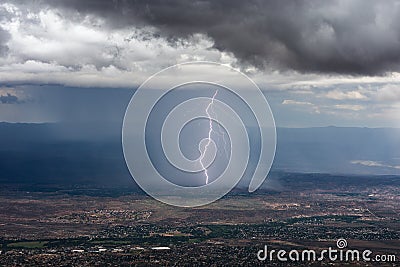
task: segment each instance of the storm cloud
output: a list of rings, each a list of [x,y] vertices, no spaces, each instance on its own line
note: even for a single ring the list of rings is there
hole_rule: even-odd
[[[154,27],[160,35],[173,42],[178,42],[198,33],[206,35],[214,41],[214,48],[231,53],[243,64],[247,64],[262,69],[269,66],[274,68],[294,70],[302,72],[315,72],[360,75],[382,75],[388,72],[400,71],[400,2],[394,1],[262,1],[255,0],[247,1],[184,1],[180,0],[164,1],[106,1],[83,1],[73,0],[71,1],[48,1],[48,5],[66,11],[76,11],[84,17],[90,15],[104,19],[109,28],[122,28],[130,26],[143,27]]]
[[[16,122],[73,121],[100,121],[104,117],[121,116],[111,111],[104,114],[102,89],[135,89],[151,75],[174,64],[192,61],[213,61],[242,70],[257,83],[267,97],[275,116],[278,125],[292,127],[338,125],[342,126],[399,127],[400,101],[400,1],[305,1],[260,1],[256,0],[242,1],[177,1],[147,1],[39,0],[35,1],[7,0],[0,3],[0,86],[0,120]],[[90,92],[90,96],[81,101],[77,89]],[[20,105],[3,104],[15,101],[16,96]],[[115,99],[111,102],[126,103]],[[58,86],[66,88],[54,90]]]

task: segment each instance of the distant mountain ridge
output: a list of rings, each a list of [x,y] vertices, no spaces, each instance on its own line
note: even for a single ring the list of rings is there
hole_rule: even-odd
[[[59,124],[55,123],[33,124],[22,124],[0,123],[0,182],[24,182],[47,183],[54,182],[73,183],[128,184],[132,182],[124,161],[121,142],[121,125],[115,124],[110,125],[96,124]],[[363,128],[322,127],[318,128],[277,128],[277,148],[276,155],[272,170],[276,171],[313,173],[387,175],[400,175],[400,129],[390,128]]]
[[[316,172],[350,174],[400,174],[400,138],[400,129],[396,128],[368,128],[346,127],[330,127],[308,128],[277,128],[278,146],[275,161],[275,168],[283,170],[306,172]]]

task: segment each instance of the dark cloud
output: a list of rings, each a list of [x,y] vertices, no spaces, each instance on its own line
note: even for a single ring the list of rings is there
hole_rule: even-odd
[[[22,102],[18,99],[18,97],[9,93],[5,94],[7,95],[0,95],[0,103],[5,104],[18,104]]]
[[[153,26],[163,35],[173,41],[188,37],[196,33],[206,34],[214,40],[216,49],[231,52],[243,63],[261,67],[270,66],[282,69],[292,69],[304,72],[318,72],[373,75],[400,70],[400,4],[396,1],[285,1],[261,1],[256,0],[246,1],[235,0],[215,1],[210,0],[196,1],[173,0],[144,1],[73,0],[69,1],[49,1],[50,5],[55,6],[65,11],[77,11],[83,15],[90,14],[106,19],[108,27],[145,26]]]

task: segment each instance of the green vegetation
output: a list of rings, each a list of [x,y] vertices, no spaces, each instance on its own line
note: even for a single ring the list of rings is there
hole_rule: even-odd
[[[21,242],[9,243],[7,246],[10,248],[17,248],[34,249],[39,249],[45,247],[48,242],[49,241],[29,241],[27,242]]]
[[[203,240],[199,238],[192,238],[194,239],[189,239],[188,242],[191,243],[201,243]]]
[[[289,224],[298,223],[318,223],[316,222],[322,223],[329,220],[331,221],[342,222],[350,223],[356,221],[362,216],[339,215],[329,215],[325,216],[317,216],[305,217],[295,218],[291,218],[285,221]]]
[[[90,243],[98,245],[125,245],[130,244],[133,242],[126,240],[94,240],[90,242]]]

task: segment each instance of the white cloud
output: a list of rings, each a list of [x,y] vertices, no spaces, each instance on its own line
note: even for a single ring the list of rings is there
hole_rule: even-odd
[[[283,101],[282,104],[285,105],[303,105],[312,106],[315,105],[309,102],[298,101],[287,99]]]
[[[332,90],[334,91],[329,91],[329,92],[325,94],[325,97],[330,99],[341,100],[363,100],[368,98],[360,92],[358,91],[351,91],[345,92],[338,90]]]
[[[11,19],[4,18],[0,21],[0,25],[12,35],[8,43],[10,50],[7,58],[0,58],[0,65],[9,70],[2,69],[2,77],[7,82],[11,82],[15,76],[21,82],[26,78],[26,82],[38,82],[42,76],[43,71],[29,71],[18,68],[12,72],[11,67],[17,64],[24,65],[28,61],[46,64],[55,68],[49,72],[58,73],[53,77],[45,79],[56,83],[59,76],[60,83],[69,85],[83,83],[82,85],[95,84],[98,78],[97,86],[103,86],[103,68],[115,67],[128,75],[114,76],[115,85],[131,86],[132,81],[121,81],[130,75],[135,79],[135,84],[139,83],[150,75],[168,66],[181,62],[196,60],[205,60],[234,65],[238,62],[232,54],[219,51],[213,48],[214,44],[213,40],[202,34],[197,34],[186,40],[172,44],[164,38],[155,35],[155,31],[152,27],[138,28],[132,27],[110,30],[101,19],[94,17],[87,17],[82,21],[73,22],[74,13],[64,17],[62,11],[49,9],[30,9],[25,6],[7,3],[0,6],[12,15]],[[318,89],[340,84],[393,83],[399,83],[400,73],[395,73],[382,77],[354,77],[342,75],[332,75],[313,73],[306,74],[293,71],[281,71],[270,69],[259,71],[253,69],[248,72],[261,88],[270,89],[288,89],[299,94],[309,94]],[[327,97],[333,99],[349,99],[360,100],[366,97],[363,93],[356,91],[345,92],[338,90],[327,93]],[[79,71],[86,66],[95,66],[98,73],[90,70],[90,75]],[[89,81],[83,81],[86,76]]]
[[[383,164],[383,163],[375,161],[365,160],[355,160],[350,162],[353,164],[357,164],[370,167],[382,167],[389,168],[400,169],[400,166],[394,165]]]
[[[376,97],[378,101],[387,102],[400,102],[400,85],[398,84],[387,84],[377,90],[376,95]]]
[[[282,102],[282,105],[291,105],[299,107],[305,107],[306,109],[307,110],[312,112],[313,113],[320,114],[321,112],[320,107],[310,102],[303,101],[299,101],[288,99],[287,99]]]
[[[52,10],[21,12],[17,6],[7,4],[7,9],[14,14],[12,20],[1,20],[0,25],[12,35],[7,45],[11,48],[7,57],[0,59],[0,78],[2,82],[39,83],[58,83],[63,85],[109,87],[127,87],[136,86],[149,76],[165,67],[181,62],[197,60],[208,60],[231,64],[235,62],[235,58],[230,54],[213,49],[213,42],[206,36],[198,34],[182,42],[171,43],[164,38],[156,36],[153,28],[137,28],[133,27],[115,30],[111,30],[102,25],[102,21],[87,17],[83,22],[75,22],[63,17],[57,10]]]
[[[319,88],[325,88],[334,86],[339,85],[351,85],[355,86],[376,84],[374,85],[387,84],[400,84],[400,72],[395,72],[389,73],[384,76],[360,76],[338,75],[331,75],[311,73],[312,74],[303,74],[292,72],[291,78],[286,80],[285,83],[283,78],[281,85],[284,88],[291,88],[301,86],[311,86]]]
[[[63,11],[46,8],[30,9],[29,5],[11,4],[0,4],[11,16],[0,17],[0,27],[10,33],[10,38],[6,43],[9,49],[7,57],[0,57],[0,82],[6,84],[58,84],[70,86],[89,87],[135,87],[151,75],[164,68],[177,63],[195,60],[215,61],[235,66],[240,65],[231,53],[221,52],[214,48],[214,41],[206,35],[196,34],[187,39],[173,43],[157,35],[155,29],[148,27],[139,28],[131,27],[111,29],[101,19],[88,16],[78,21],[71,20],[78,14],[63,15]],[[388,125],[400,125],[400,109],[396,104],[400,102],[400,73],[392,73],[386,76],[357,76],[314,73],[303,73],[291,70],[285,71],[270,68],[263,71],[247,66],[245,71],[263,90],[268,91],[279,108],[287,110],[297,116],[301,116],[301,112],[333,116],[337,118],[353,120],[358,124],[370,120],[373,126],[385,120]]]
[[[356,111],[364,110],[365,108],[365,106],[359,105],[355,105],[341,104],[337,104],[333,106],[336,107],[334,108],[340,109]]]

